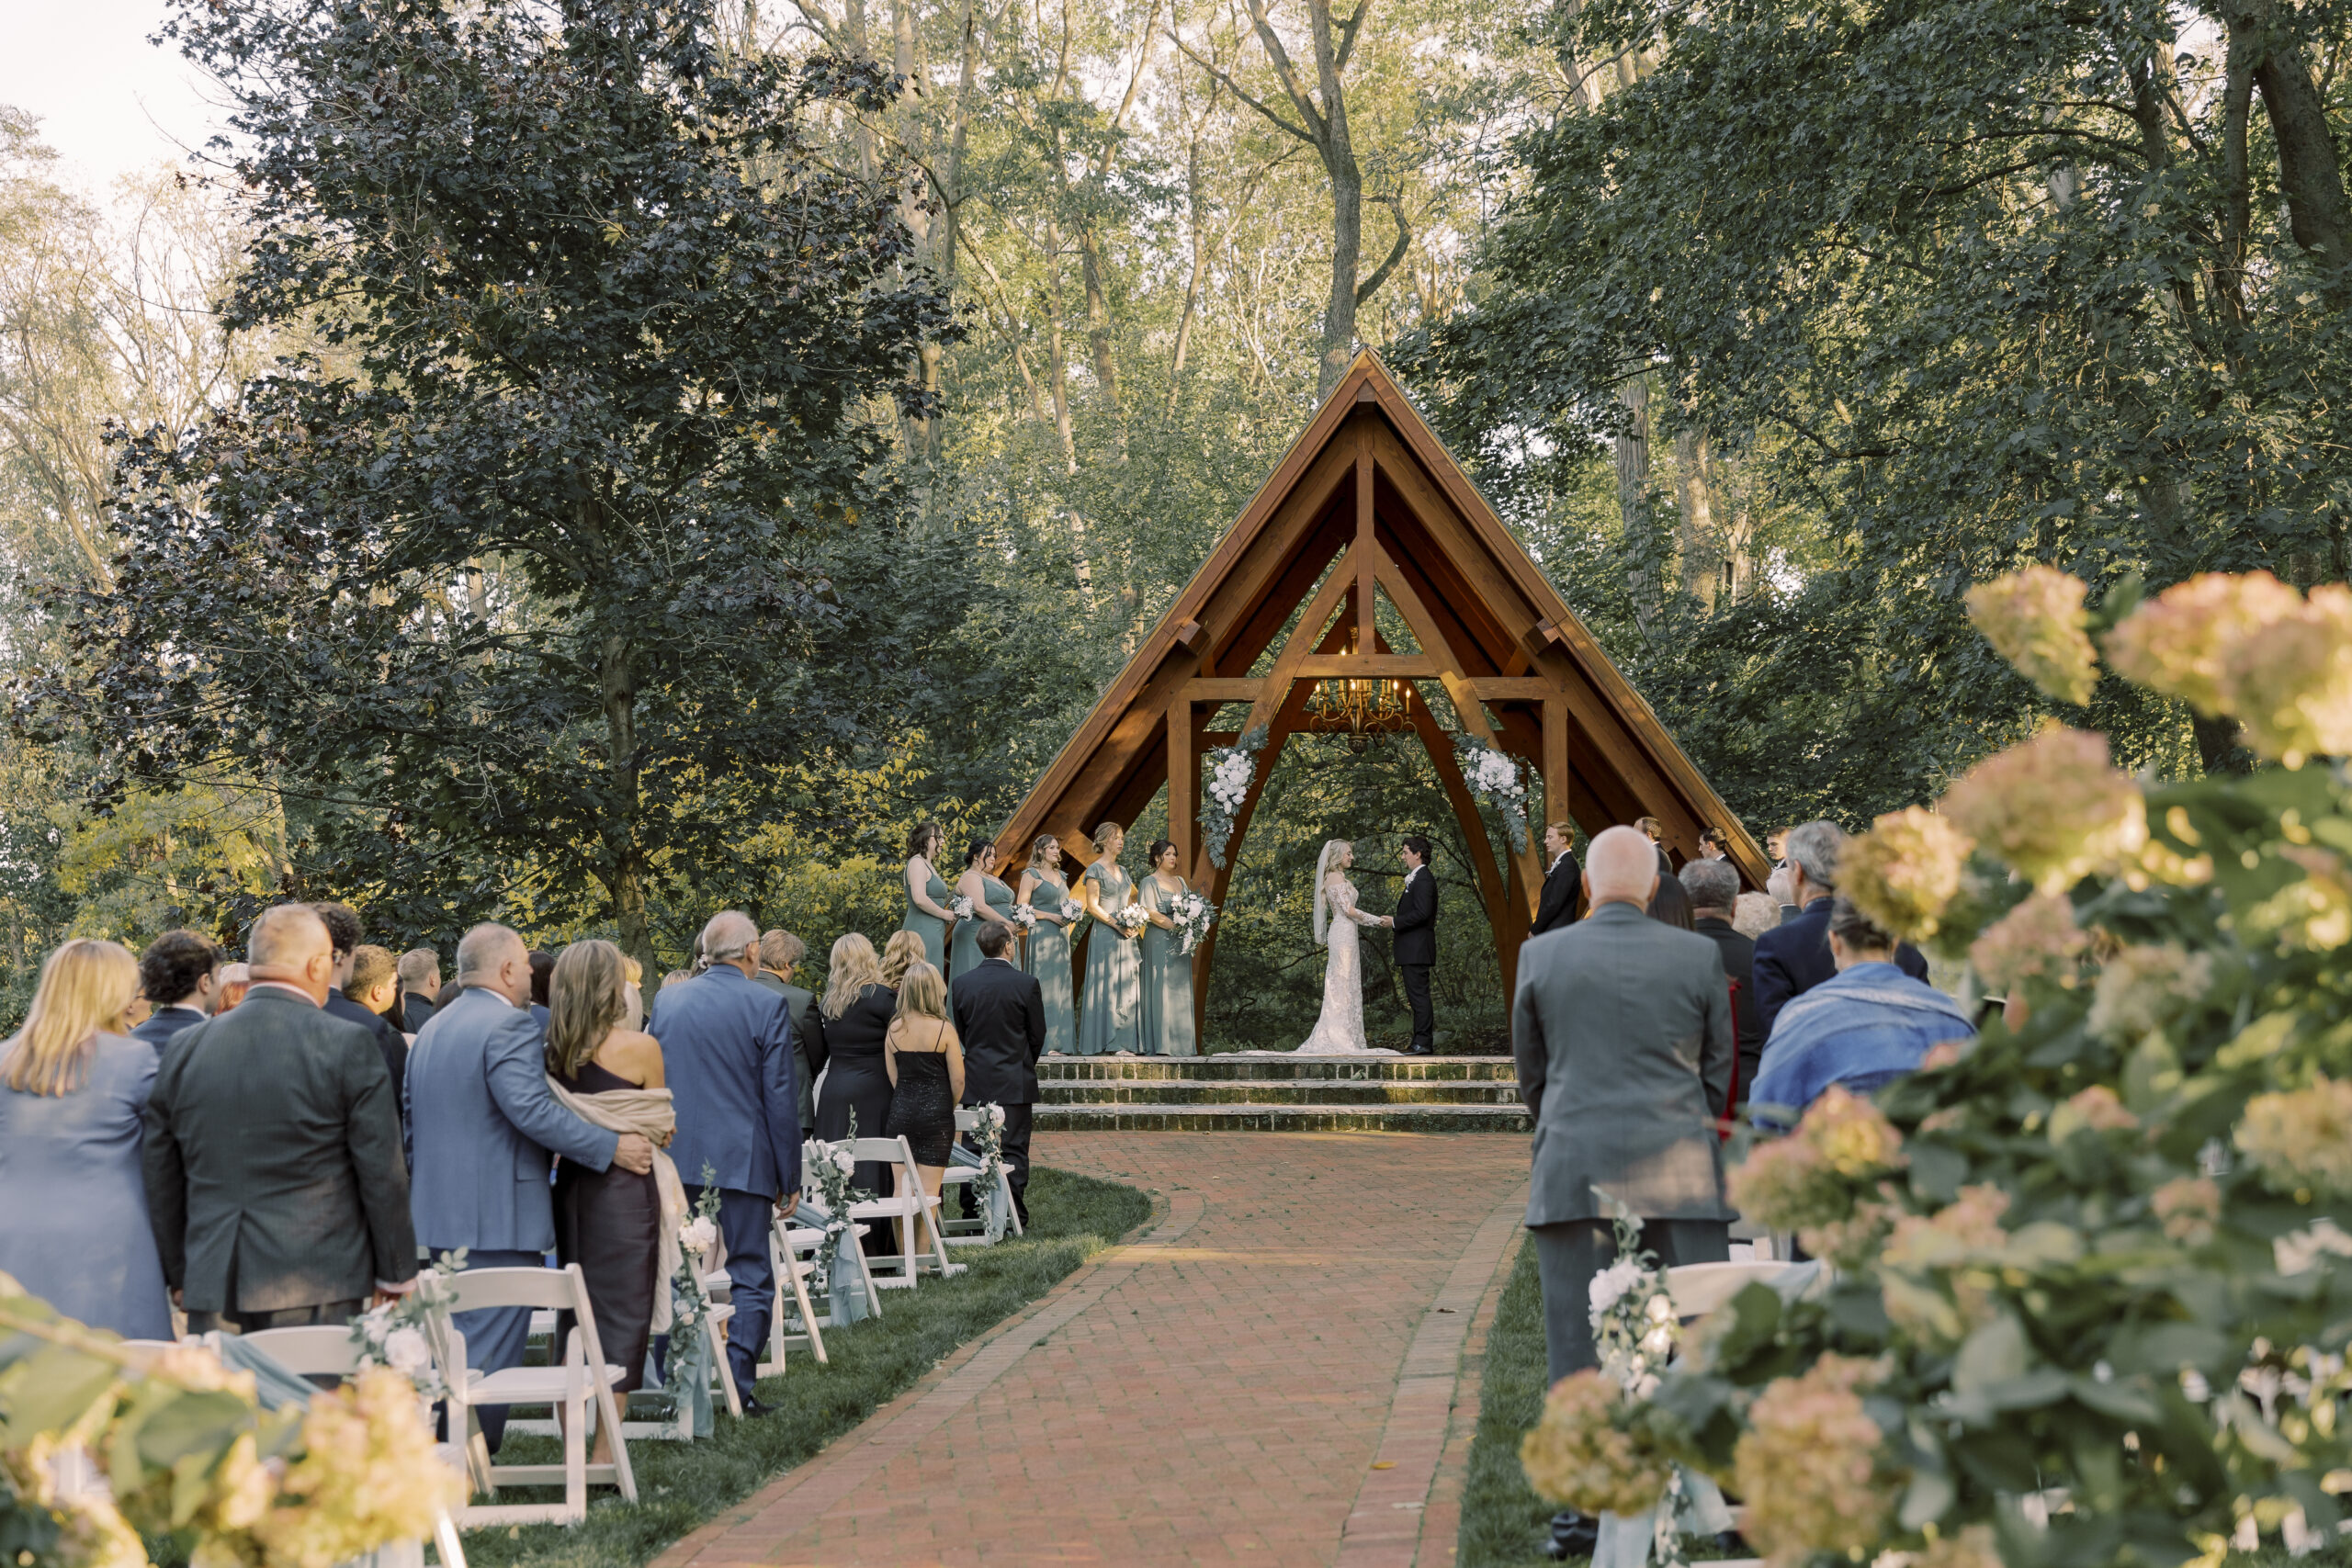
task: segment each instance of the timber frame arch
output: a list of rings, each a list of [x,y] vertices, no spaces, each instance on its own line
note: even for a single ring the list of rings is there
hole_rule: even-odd
[[[1492,930],[1507,995],[1541,884],[1541,823],[1569,818],[1589,834],[1645,814],[1659,818],[1677,860],[1695,855],[1702,828],[1724,827],[1743,880],[1760,888],[1770,867],[1755,843],[1494,513],[1374,355],[1365,350],[1001,830],[995,842],[1006,879],[1015,882],[1037,835],[1051,832],[1080,868],[1099,855],[1091,829],[1104,819],[1128,823],[1166,785],[1170,836],[1191,882],[1220,906],[1265,782],[1289,735],[1317,728],[1306,708],[1317,680],[1350,676],[1441,682],[1466,732],[1532,765],[1543,786],[1543,810],[1531,799],[1531,844],[1497,863],[1451,739],[1421,701],[1412,717],[1463,829]],[[1221,869],[1209,862],[1197,822],[1204,753],[1262,725],[1269,732]],[[1351,636],[1384,595],[1409,627],[1419,650],[1395,653],[1376,633],[1352,652]],[[1204,1004],[1217,931],[1212,927],[1194,966],[1196,1006]],[[1218,708],[1248,702],[1250,716],[1236,732],[1206,728]],[[1271,650],[1271,668],[1250,674]]]

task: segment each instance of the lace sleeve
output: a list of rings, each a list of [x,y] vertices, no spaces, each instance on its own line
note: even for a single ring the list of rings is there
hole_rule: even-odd
[[[1363,913],[1357,908],[1355,888],[1343,878],[1335,877],[1332,891],[1332,899],[1336,906],[1346,918],[1356,924],[1368,927],[1377,925],[1379,917]]]

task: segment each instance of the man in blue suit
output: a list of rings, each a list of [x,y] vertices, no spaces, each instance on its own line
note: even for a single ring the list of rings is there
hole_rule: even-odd
[[[659,993],[646,1029],[662,1042],[667,1084],[673,1094],[678,1129],[670,1150],[691,1203],[698,1200],[703,1182],[720,1189],[718,1222],[726,1244],[734,1314],[729,1328],[728,1358],[746,1416],[770,1413],[753,1395],[757,1360],[767,1337],[775,1291],[769,1247],[771,1215],[788,1216],[797,1206],[801,1182],[801,1130],[797,1109],[787,998],[757,984],[760,932],[746,914],[725,910],[706,924],[700,944],[709,968],[692,981],[667,987]]]
[[[546,1083],[543,1032],[527,1010],[531,979],[527,952],[519,935],[504,926],[483,923],[468,931],[458,949],[457,977],[465,989],[453,1003],[428,1020],[408,1057],[405,1088],[412,1211],[417,1239],[432,1256],[465,1247],[467,1268],[541,1267],[555,1240],[550,1191],[550,1151],[594,1169],[650,1170],[654,1149],[645,1137],[597,1128],[557,1102]],[[491,1372],[521,1364],[528,1332],[528,1309],[501,1309],[458,1314],[470,1367]],[[506,1418],[503,1407],[484,1407],[481,1414],[485,1441],[496,1451]]]
[[[1754,990],[1759,1025],[1767,1040],[1782,1006],[1832,977],[1838,970],[1827,942],[1838,860],[1848,835],[1835,823],[1818,819],[1787,830],[1785,841],[1792,895],[1798,913],[1756,939],[1754,953]],[[1894,961],[1905,976],[1923,982],[1928,977],[1925,958],[1910,943],[1898,945]]]

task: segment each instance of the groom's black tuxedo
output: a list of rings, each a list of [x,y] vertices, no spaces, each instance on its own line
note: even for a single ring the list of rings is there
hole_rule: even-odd
[[[1409,871],[1392,917],[1394,931],[1394,958],[1400,970],[1414,1021],[1412,1054],[1433,1054],[1433,1017],[1430,997],[1430,970],[1435,960],[1434,924],[1438,910],[1438,897],[1433,874],[1425,865]]]

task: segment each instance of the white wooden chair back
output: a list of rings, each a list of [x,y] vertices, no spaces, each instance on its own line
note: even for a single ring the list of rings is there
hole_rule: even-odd
[[[1777,1260],[1695,1264],[1668,1269],[1667,1282],[1678,1316],[1687,1321],[1703,1315],[1728,1303],[1750,1283],[1770,1284],[1800,1266]]]
[[[985,1218],[951,1217],[944,1203],[940,1224],[949,1246],[989,1246]],[[978,1187],[986,1171],[978,1166],[951,1164],[942,1175],[942,1200],[950,1187]],[[1017,1235],[1025,1234],[1012,1194],[1008,1167],[999,1170],[997,1185],[1004,1204],[1011,1234]],[[978,1128],[980,1108],[957,1108],[953,1114],[957,1134],[969,1134]]]
[[[347,1327],[308,1325],[249,1331],[241,1336],[244,1343],[269,1357],[288,1371],[302,1377],[324,1376],[349,1377],[359,1369],[361,1349]]]

